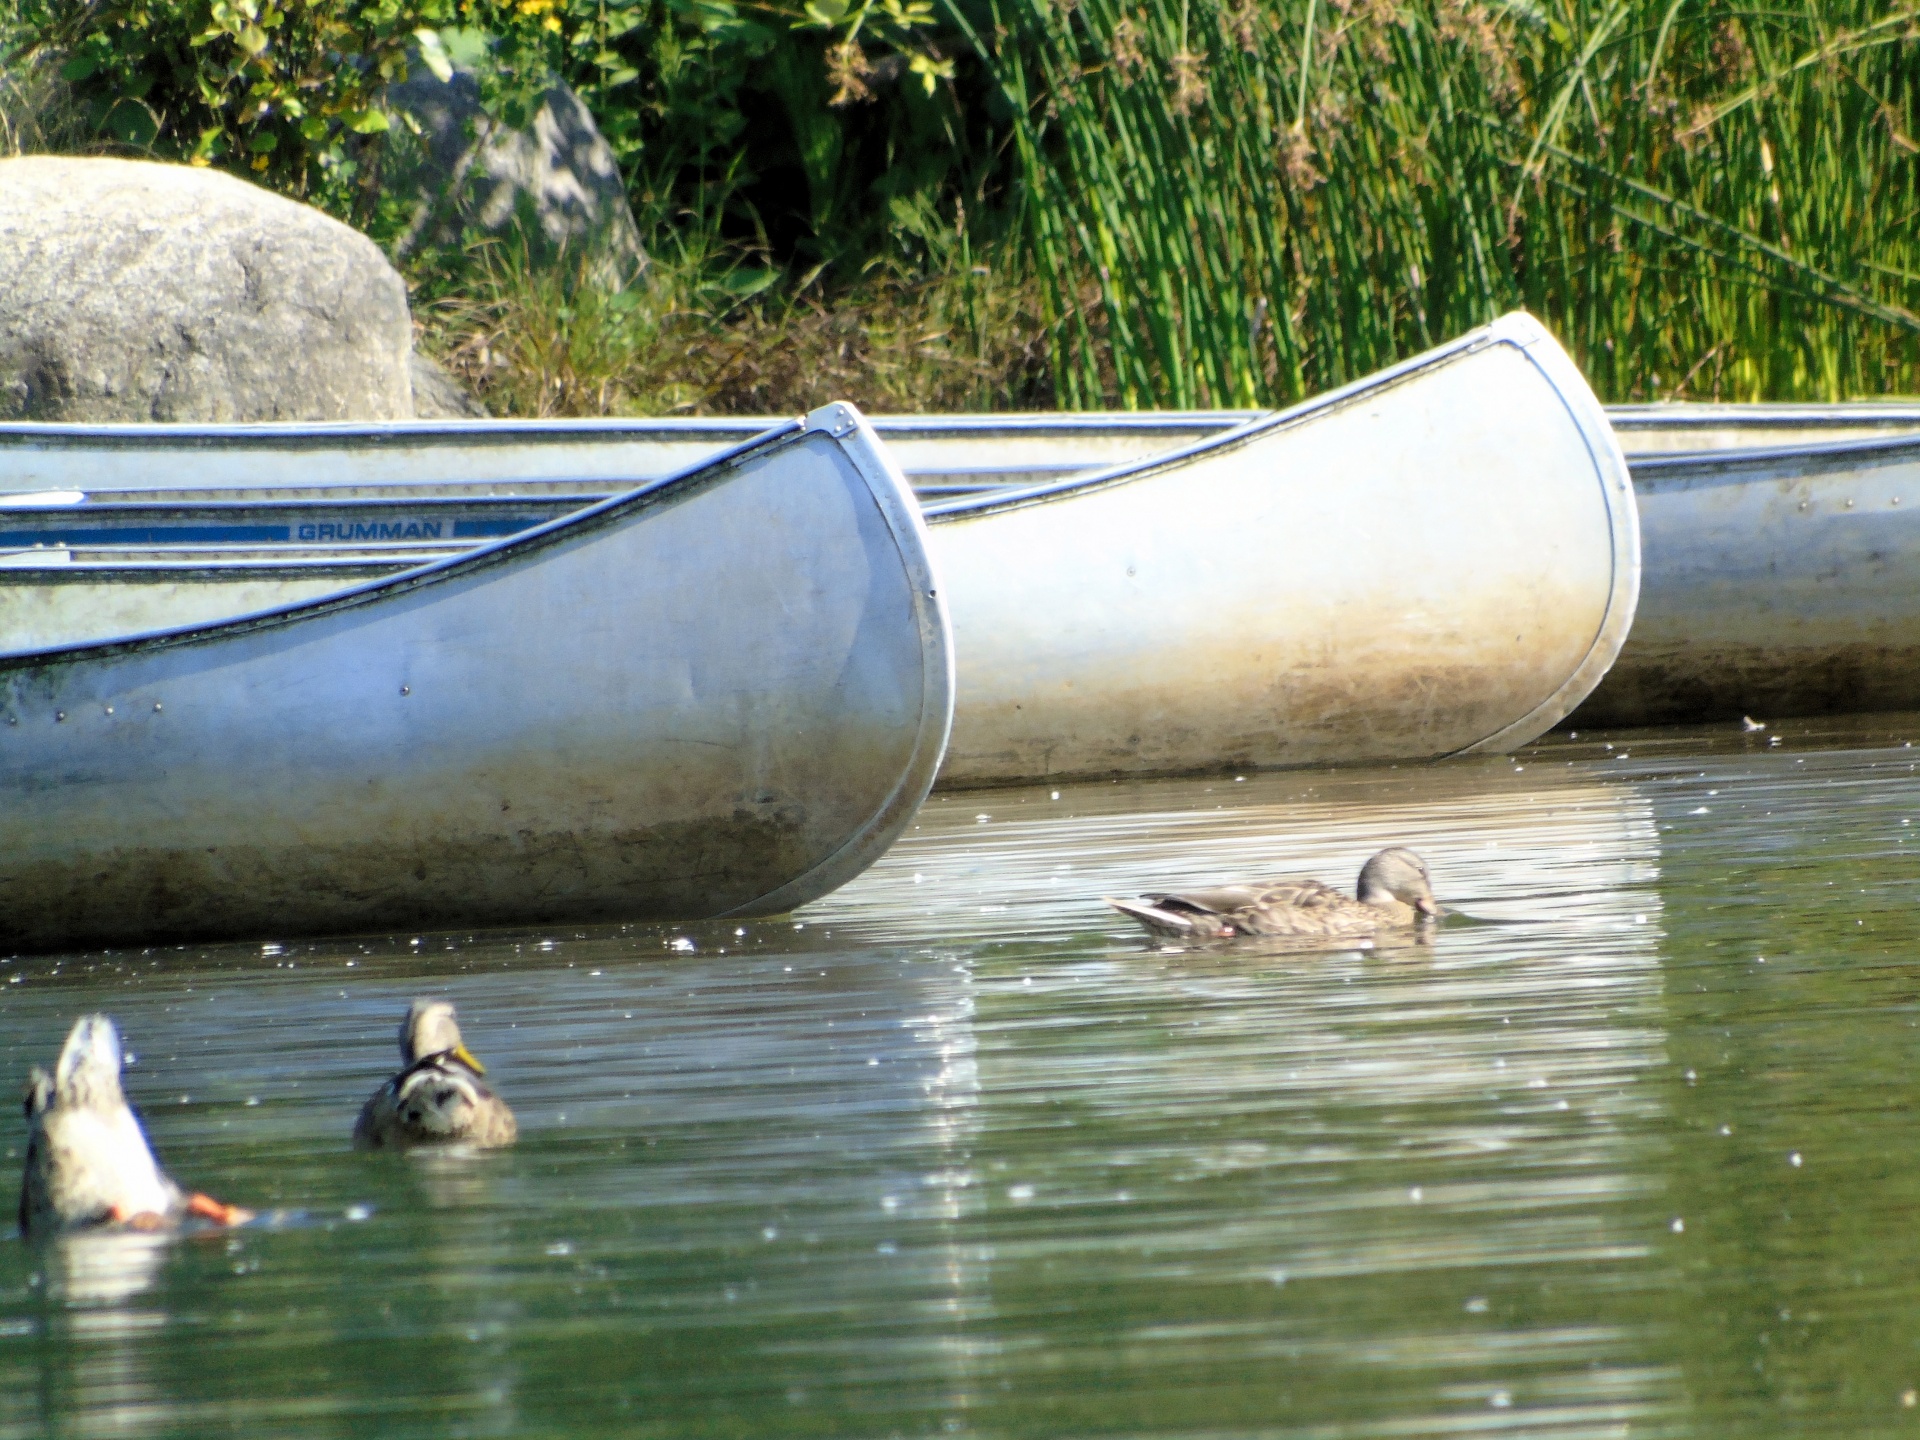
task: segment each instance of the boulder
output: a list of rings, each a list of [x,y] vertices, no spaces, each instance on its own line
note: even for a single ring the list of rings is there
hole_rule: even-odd
[[[412,417],[411,328],[404,284],[372,241],[321,213],[223,173],[183,166],[115,159],[36,156],[0,160],[0,418],[75,421],[383,420]]]
[[[416,350],[410,356],[411,387],[414,417],[420,419],[469,419],[488,418],[490,413],[482,402],[465,388],[455,376],[429,357]]]
[[[398,120],[387,133],[382,182],[388,193],[413,197],[414,217],[398,248],[402,256],[423,244],[457,243],[466,231],[518,238],[535,266],[583,260],[597,281],[615,289],[637,277],[646,265],[646,255],[615,158],[584,103],[565,85],[549,89],[526,129],[506,130],[485,113],[474,73],[456,69],[446,81],[419,67],[403,82],[387,87],[383,101]]]

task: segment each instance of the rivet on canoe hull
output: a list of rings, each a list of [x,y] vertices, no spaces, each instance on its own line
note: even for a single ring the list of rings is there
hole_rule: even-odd
[[[64,711],[56,711],[55,718],[56,722],[63,722],[66,716]]]
[[[410,685],[403,684],[400,688],[400,693],[402,696],[406,696],[410,695]]]

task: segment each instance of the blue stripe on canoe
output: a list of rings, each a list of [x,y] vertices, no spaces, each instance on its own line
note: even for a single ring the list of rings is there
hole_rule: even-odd
[[[108,525],[38,526],[30,529],[0,526],[0,549],[102,545],[272,544],[277,543],[332,544],[483,539],[510,536],[554,518],[549,512],[474,519],[440,519],[303,521],[295,525],[168,523],[119,526]]]

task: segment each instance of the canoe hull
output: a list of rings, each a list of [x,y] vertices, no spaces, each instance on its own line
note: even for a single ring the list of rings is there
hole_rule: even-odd
[[[1520,745],[1553,725],[1599,681],[1627,633],[1640,573],[1628,473],[1595,398],[1561,350],[1530,318],[1518,316],[1342,392],[1142,466],[1022,495],[928,508],[934,559],[947,590],[957,639],[958,699],[942,787],[1053,778],[1409,759]]]
[[[1920,708],[1920,440],[1880,440],[1799,448],[1642,458],[1634,462],[1646,568],[1636,626],[1612,671],[1574,717],[1580,725],[1637,725]]]
[[[871,862],[909,820],[936,772],[951,710],[950,645],[909,492],[852,412],[832,406],[799,428],[704,469],[459,559],[304,606],[204,629],[0,660],[0,945],[17,951],[197,939],[773,913],[823,894]]]

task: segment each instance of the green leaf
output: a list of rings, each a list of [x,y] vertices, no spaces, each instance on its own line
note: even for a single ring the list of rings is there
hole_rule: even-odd
[[[480,69],[488,57],[491,47],[491,40],[487,33],[474,27],[443,28],[437,32],[447,56],[456,68],[474,70]]]
[[[247,143],[247,147],[250,152],[256,154],[264,154],[273,151],[277,145],[277,138],[273,133],[266,131],[258,131],[251,136]]]
[[[431,73],[443,83],[451,81],[454,70],[454,64],[438,32],[428,28],[421,28],[413,31],[421,59]]]
[[[327,122],[321,116],[309,116],[302,121],[299,128],[303,137],[310,142],[317,142],[325,138],[328,130]]]
[[[730,272],[719,279],[719,287],[736,300],[743,300],[763,292],[775,284],[782,273],[776,269],[743,267]]]
[[[356,133],[364,135],[385,132],[390,128],[390,121],[384,112],[374,108],[369,108],[349,113],[342,117],[347,127]]]
[[[116,139],[135,147],[144,148],[152,143],[158,132],[158,121],[147,107],[135,101],[121,100],[113,105],[104,118],[102,128]]]
[[[63,79],[72,82],[82,81],[94,74],[99,68],[99,61],[91,54],[80,54],[67,61],[61,68],[59,73]]]

